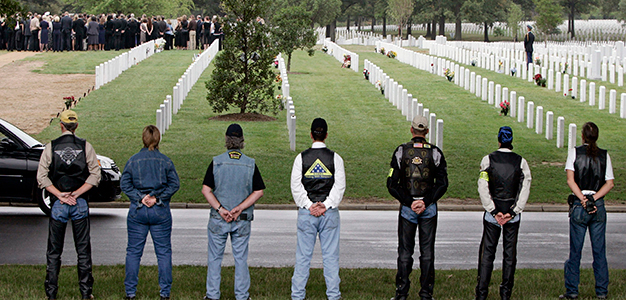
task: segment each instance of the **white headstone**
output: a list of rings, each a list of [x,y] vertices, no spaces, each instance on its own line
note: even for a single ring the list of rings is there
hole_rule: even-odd
[[[436,144],[437,135],[438,135],[437,129],[434,125],[433,127],[432,124],[436,124],[436,114],[434,113],[430,113],[429,116],[429,143],[432,144]]]
[[[502,90],[502,101],[508,101],[509,97],[509,89],[507,87],[503,87]]]
[[[548,111],[546,114],[546,134],[545,136],[547,140],[549,140],[553,139],[553,131],[554,127],[553,120],[553,113],[552,111]]]
[[[590,82],[589,85],[589,94],[588,92],[589,98],[589,105],[591,106],[595,106],[596,99],[595,94],[595,89],[596,85],[594,82]]]
[[[620,118],[626,118],[626,93],[622,93],[621,95],[620,104]]]
[[[622,66],[618,66],[617,74],[618,76],[618,83],[617,83],[619,87],[622,87],[624,84],[624,68]]]
[[[571,96],[571,92],[569,89],[569,76],[568,74],[564,74],[563,81],[563,88],[564,96]]]
[[[586,102],[587,93],[586,88],[586,81],[585,79],[581,79],[580,84],[580,102]]]
[[[597,50],[592,53],[591,58],[591,64],[590,68],[591,70],[590,74],[586,77],[592,80],[600,80],[601,78],[601,59],[602,55],[600,50]]]
[[[578,79],[577,77],[573,77],[572,80],[572,92],[570,96],[574,99],[578,96]]]
[[[518,99],[517,117],[518,119],[516,120],[520,123],[524,122],[524,116],[525,102],[525,98],[522,96],[521,95]]]
[[[407,89],[402,89],[401,96],[399,103],[398,102],[399,106],[398,109],[401,110],[402,115],[406,116],[408,114],[407,109],[408,104],[407,106],[408,98],[408,93]]]
[[[613,84],[615,83],[615,65],[613,64],[612,63],[609,67],[609,82]]]
[[[555,92],[560,92],[561,90],[561,75],[563,75],[559,72],[556,72],[555,75],[556,78],[555,83]]]
[[[464,86],[465,90],[470,90],[470,71],[469,69],[465,69],[464,82]]]
[[[527,121],[527,128],[532,129],[534,125],[534,103],[533,101],[529,101],[527,104]]]
[[[559,116],[557,119],[557,135],[556,144],[557,148],[562,148],[564,145],[564,117]]]
[[[481,97],[482,93],[481,91],[482,81],[482,77],[481,75],[477,75],[476,77],[475,92],[476,97]]]
[[[575,148],[576,146],[577,127],[575,123],[570,123],[569,126],[568,145],[568,151]]]
[[[496,84],[495,89],[495,100],[494,105],[497,109],[498,108],[500,107],[502,91],[502,88],[500,84]]]
[[[543,132],[543,108],[542,106],[538,106],[536,112],[536,120],[535,130],[537,134],[542,134]]]
[[[534,65],[533,63],[529,63],[528,66],[528,82],[530,82],[534,81],[534,75],[535,77],[534,69]]]
[[[436,146],[441,149],[443,148],[443,128],[444,122],[442,119],[438,119],[437,121],[436,130],[437,133]]]
[[[604,86],[600,86],[599,91],[599,97],[598,101],[599,109],[601,110],[605,109],[606,103],[606,89]]]
[[[488,102],[489,104],[493,104],[494,102],[494,82],[492,81],[489,82],[488,93]]]
[[[612,89],[610,91],[609,110],[610,115],[611,114],[615,114],[616,112],[616,90]]]
[[[408,121],[412,121],[412,112],[413,98],[412,94],[407,94],[405,102],[406,102],[406,109],[405,107],[406,113],[406,120]]]
[[[419,115],[423,116],[424,114],[424,110],[423,103],[418,103],[417,108],[417,115]]]
[[[510,109],[509,115],[514,118],[518,115],[516,114],[517,110],[517,98],[516,91],[511,91],[510,94],[510,104],[509,111]]]
[[[488,79],[487,78],[483,78],[482,81],[483,81],[482,83],[481,92],[482,96],[481,97],[482,101],[487,101],[488,90],[487,87],[488,83]]]
[[[547,87],[550,91],[551,90],[553,89],[554,81],[554,71],[551,69],[548,70],[547,81]]]
[[[475,72],[471,72],[470,75],[470,93],[475,93],[476,91],[476,74]]]

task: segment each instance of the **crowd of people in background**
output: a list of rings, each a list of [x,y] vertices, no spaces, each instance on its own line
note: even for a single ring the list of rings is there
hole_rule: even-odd
[[[116,50],[132,48],[146,42],[162,38],[166,41],[164,49],[195,50],[208,48],[215,40],[219,40],[221,49],[224,35],[221,20],[218,16],[189,16],[184,15],[176,19],[174,25],[171,19],[167,19],[162,16],[148,16],[144,14],[140,18],[136,18],[134,14],[103,14],[95,15],[79,13],[73,14],[66,12],[61,15],[51,15],[48,11],[44,15],[29,12],[25,17],[18,14],[10,17],[0,15],[0,50],[17,51],[32,51],[36,52],[51,51],[57,52],[68,51],[103,50]]]

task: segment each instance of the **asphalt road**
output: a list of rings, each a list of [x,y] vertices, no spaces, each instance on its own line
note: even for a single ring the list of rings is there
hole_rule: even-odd
[[[397,211],[341,211],[341,252],[340,265],[344,268],[396,268],[397,228]],[[518,268],[561,268],[568,255],[568,213],[543,213],[523,212],[518,245]],[[48,219],[37,208],[23,207],[0,207],[0,264],[45,264]],[[250,243],[249,265],[269,267],[293,266],[295,259],[296,237],[296,210],[256,210]],[[478,250],[482,231],[482,212],[449,212],[439,212],[438,228],[436,242],[436,269],[472,269],[477,267]],[[206,265],[208,210],[200,209],[172,209],[174,221],[172,238],[173,246],[173,261],[175,265]],[[126,241],[126,219],[127,209],[106,209],[92,208],[91,213],[91,229],[93,261],[96,265],[124,264]],[[610,268],[626,269],[626,213],[609,213],[607,228],[607,255]],[[64,264],[77,264],[70,225],[68,227],[65,243]],[[146,245],[142,263],[150,265],[157,264],[151,240]],[[591,268],[592,257],[588,237],[583,254],[583,267]],[[322,267],[321,254],[318,244],[311,267]],[[223,265],[233,265],[232,253],[228,244]],[[501,245],[495,267],[501,267]]]

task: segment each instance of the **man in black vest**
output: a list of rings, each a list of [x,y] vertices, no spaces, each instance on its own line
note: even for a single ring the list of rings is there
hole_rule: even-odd
[[[302,152],[295,158],[291,175],[291,189],[294,200],[299,209],[298,213],[296,262],[292,279],[291,300],[305,300],[306,292],[305,288],[308,280],[310,263],[318,233],[323,257],[324,275],[327,287],[326,292],[328,300],[336,300],[341,298],[340,288],[339,263],[340,215],[339,217],[338,206],[342,199],[345,191],[345,175],[343,159],[336,153],[328,149],[324,142],[328,135],[328,127],[326,121],[321,118],[317,118],[312,122],[311,129],[312,147]]]
[[[476,299],[482,300],[487,299],[489,286],[497,247],[501,232],[503,236],[502,283],[500,287],[500,299],[510,299],[514,282],[514,276],[516,264],[516,248],[521,214],[528,199],[531,182],[531,174],[528,164],[525,159],[512,151],[512,144],[513,136],[511,127],[505,126],[499,129],[498,137],[499,149],[483,158],[480,165],[480,175],[478,181],[478,190],[485,213],[483,219],[483,234],[479,250],[478,281],[475,291]]]
[[[409,276],[412,271],[416,232],[419,226],[420,267],[421,271],[420,281],[421,289],[418,295],[423,299],[432,299],[435,278],[434,251],[437,222],[437,207],[436,202],[446,193],[448,185],[446,161],[441,150],[437,147],[427,142],[425,138],[429,131],[427,118],[423,116],[415,116],[410,130],[413,136],[411,142],[398,146],[392,155],[391,166],[387,180],[387,186],[389,193],[401,203],[398,228],[398,269],[396,277],[396,292],[392,300],[407,300],[410,284]]]
[[[570,207],[569,224],[570,246],[569,257],[564,266],[565,293],[559,296],[560,299],[577,299],[579,292],[578,286],[580,282],[580,263],[585,236],[588,228],[593,256],[593,267],[595,279],[595,291],[598,299],[607,299],[608,295],[609,275],[608,265],[606,257],[606,229],[607,215],[603,197],[614,187],[614,174],[610,156],[607,151],[598,147],[597,142],[599,135],[599,130],[596,124],[592,122],[586,122],[582,128],[582,140],[584,144],[569,150],[565,168],[567,175],[567,183],[572,192],[568,199]]]
[[[80,291],[83,299],[93,299],[92,292],[93,284],[90,237],[89,207],[86,200],[86,194],[92,187],[97,186],[100,180],[100,170],[95,151],[90,143],[75,136],[75,131],[78,125],[77,114],[70,110],[66,110],[60,115],[62,135],[45,146],[38,166],[37,179],[40,188],[45,189],[49,193],[52,205],[49,226],[47,253],[47,265],[45,285],[47,299],[56,299],[58,288],[58,277],[61,265],[61,255],[63,251],[64,241],[67,222],[71,219],[74,241],[78,258],[77,263]]]

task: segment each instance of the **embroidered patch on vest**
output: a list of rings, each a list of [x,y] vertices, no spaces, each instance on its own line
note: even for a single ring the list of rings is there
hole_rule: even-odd
[[[392,177],[394,169],[392,168],[391,167],[388,175],[388,177]]]
[[[78,150],[68,147],[67,147],[62,150],[53,151],[60,157],[60,159],[68,165],[72,164],[76,159],[77,157],[83,150]]]
[[[414,148],[423,148],[423,144],[421,143],[414,143]]]
[[[486,171],[482,171],[481,173],[480,171],[479,179],[483,179],[484,180],[489,181],[489,176],[487,172]]]
[[[228,153],[230,158],[230,159],[234,159],[239,160],[241,157],[241,153],[240,153],[236,151],[232,151]]]
[[[316,160],[307,171],[304,175],[304,177],[308,178],[317,179],[324,179],[331,178],[333,175],[326,166],[322,163],[320,159],[316,159]]]
[[[423,161],[422,158],[418,157],[414,157],[412,160],[412,162],[414,165],[418,165],[422,164]]]

